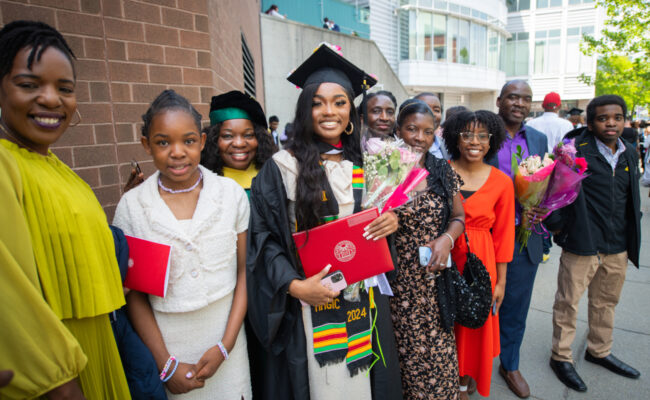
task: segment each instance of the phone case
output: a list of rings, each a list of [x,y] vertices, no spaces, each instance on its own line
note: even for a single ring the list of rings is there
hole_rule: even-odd
[[[419,261],[421,266],[426,266],[428,265],[431,258],[432,253],[431,248],[424,246],[420,247],[419,248]]]
[[[321,282],[322,285],[328,287],[333,291],[339,291],[343,290],[348,286],[343,275],[340,271],[337,271],[332,274],[322,279]]]
[[[342,291],[348,286],[343,275],[342,271],[337,271],[322,279],[321,282],[322,285],[328,287],[333,291]],[[309,306],[309,304],[301,300],[300,299],[301,306]]]

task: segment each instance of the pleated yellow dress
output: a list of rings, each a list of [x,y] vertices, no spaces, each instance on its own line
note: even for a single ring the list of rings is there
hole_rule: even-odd
[[[89,186],[51,152],[46,157],[23,149],[8,141],[0,139],[0,265],[0,290],[3,300],[3,311],[0,315],[0,353],[2,357],[1,369],[13,369],[15,376],[10,385],[0,390],[0,399],[35,398],[78,376],[83,392],[88,399],[131,399],[108,317],[109,313],[125,304],[113,240],[104,212]]]

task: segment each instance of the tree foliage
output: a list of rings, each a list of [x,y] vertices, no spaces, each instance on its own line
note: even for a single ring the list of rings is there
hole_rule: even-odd
[[[617,54],[644,58],[646,62],[650,60],[650,1],[646,0],[598,0],[598,6],[604,9],[606,13],[606,18],[604,27],[599,38],[587,35],[583,36],[584,42],[583,51],[588,55],[595,53],[603,55]]]
[[[599,59],[595,77],[581,75],[580,79],[584,82],[590,85],[595,85],[595,95],[614,94],[621,96],[625,101],[631,113],[634,111],[636,106],[644,106],[650,103],[650,83],[645,76],[647,73],[647,66],[644,65],[640,58],[633,59],[627,56],[619,55],[610,55]]]
[[[599,37],[584,35],[581,50],[586,55],[599,54],[596,77],[582,75],[580,80],[591,85],[595,85],[596,95],[609,94],[617,94],[624,98],[630,110],[634,110],[636,105],[647,106],[650,102],[650,0],[598,0],[598,6],[604,9],[606,13],[606,20]]]

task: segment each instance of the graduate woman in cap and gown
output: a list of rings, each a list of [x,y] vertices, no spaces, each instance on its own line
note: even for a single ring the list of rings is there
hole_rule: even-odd
[[[248,95],[239,91],[231,91],[212,98],[209,117],[211,125],[205,131],[207,135],[206,143],[201,156],[201,164],[219,175],[233,179],[249,193],[252,180],[264,164],[277,150],[272,138],[268,133],[266,119],[261,106],[255,99]]]
[[[374,85],[377,81],[323,44],[287,79],[303,89],[297,103],[294,123],[295,137],[288,149],[276,153],[264,166],[253,181],[251,193],[251,211],[247,257],[248,317],[262,349],[250,359],[255,399],[356,399],[401,399],[401,381],[387,297],[375,290],[370,293],[354,284],[340,292],[331,290],[319,283],[328,273],[325,260],[320,274],[305,278],[291,234],[360,211],[363,175],[358,116],[352,100],[364,91],[364,84]],[[388,211],[369,224],[367,239],[382,238],[398,230],[397,217]],[[359,318],[349,322],[346,313],[358,309]],[[384,356],[367,371],[376,358],[373,352]],[[374,314],[377,314],[376,333],[372,330]],[[345,320],[334,329],[333,323]]]

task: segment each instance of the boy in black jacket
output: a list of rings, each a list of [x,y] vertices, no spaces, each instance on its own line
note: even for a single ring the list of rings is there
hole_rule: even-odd
[[[572,361],[571,345],[575,336],[578,301],[588,287],[589,330],[585,360],[598,364],[620,375],[636,379],[640,375],[637,370],[614,357],[611,353],[615,306],[618,302],[626,274],[628,259],[638,268],[640,245],[640,207],[638,157],[635,147],[619,139],[623,130],[627,109],[623,99],[614,95],[605,95],[594,98],[587,107],[587,127],[576,129],[567,134],[567,138],[574,137],[578,157],[585,157],[588,163],[588,177],[583,181],[581,191],[574,203],[552,214],[544,223],[554,234],[555,241],[562,249],[558,277],[558,287],[553,308],[553,330],[552,353],[550,364],[558,379],[570,388],[579,391],[586,391],[587,387],[575,370]]]

